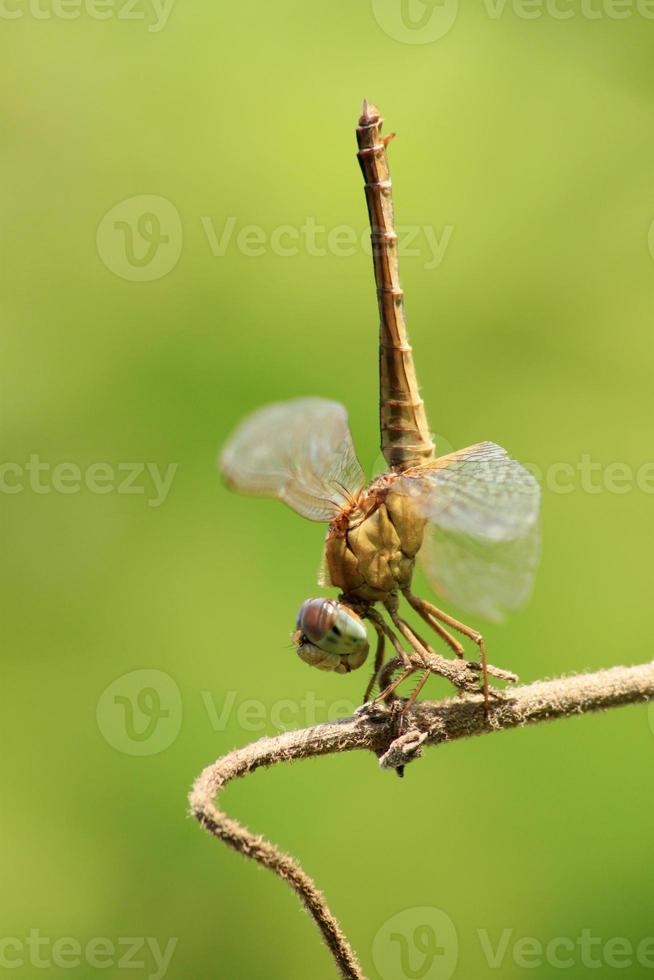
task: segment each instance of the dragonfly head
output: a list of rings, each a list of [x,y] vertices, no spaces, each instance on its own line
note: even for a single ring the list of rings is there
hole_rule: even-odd
[[[366,630],[363,621],[352,609],[337,601],[323,598],[305,600],[299,611],[297,619],[297,630],[293,636],[298,654],[303,661],[322,670],[347,673],[360,667],[366,660],[369,649]]]

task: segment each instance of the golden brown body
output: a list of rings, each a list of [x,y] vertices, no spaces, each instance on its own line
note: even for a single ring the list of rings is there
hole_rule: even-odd
[[[416,668],[415,655],[424,666],[424,674],[404,708],[409,709],[434,665],[435,652],[400,615],[399,594],[459,658],[465,653],[462,643],[449,631],[453,629],[479,646],[485,705],[489,702],[488,673],[482,634],[410,592],[413,569],[425,535],[431,535],[431,547],[424,547],[422,556],[427,576],[436,590],[458,604],[495,618],[520,604],[528,594],[538,554],[538,486],[532,476],[495,443],[480,443],[436,460],[434,443],[420,394],[405,319],[386,145],[379,111],[365,102],[357,130],[358,157],[364,177],[380,320],[379,349],[381,447],[389,470],[364,489],[365,477],[355,451],[345,409],[340,404],[316,397],[271,404],[244,420],[221,454],[221,467],[230,485],[242,492],[278,498],[310,521],[330,522],[325,547],[325,566],[319,584],[340,589],[339,600],[311,598],[300,607],[294,637],[301,659],[319,669],[346,673],[362,665],[369,649],[364,619],[372,624],[378,639],[373,675],[364,695],[367,701],[377,681],[384,700]],[[393,681],[381,673],[387,639],[405,672]],[[407,642],[415,658],[403,648],[402,641]],[[464,537],[471,545],[466,555]],[[443,676],[453,676],[448,666]]]
[[[417,517],[406,496],[388,493],[395,476],[387,475],[376,480],[354,505],[330,525],[325,547],[325,555],[330,584],[340,589],[345,599],[368,602],[383,601],[396,592],[410,587],[416,557],[421,545],[426,521]]]
[[[372,249],[380,319],[380,422],[382,451],[390,468],[400,470],[429,461],[434,457],[434,446],[417,380],[412,351],[408,338],[404,308],[404,295],[400,284],[397,235],[394,226],[391,181],[386,147],[390,137],[381,137],[383,120],[376,108],[365,101],[357,130],[358,158],[364,178],[367,206],[370,220]]]

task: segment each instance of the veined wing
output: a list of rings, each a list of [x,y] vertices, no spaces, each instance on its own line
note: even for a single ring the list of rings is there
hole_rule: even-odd
[[[223,449],[218,463],[229,486],[243,493],[278,498],[309,520],[330,522],[352,495],[356,496],[364,486],[365,478],[354,449],[345,408],[338,403],[320,398],[304,398],[268,405],[249,416],[239,425]]]
[[[537,524],[523,537],[501,542],[480,539],[446,530],[430,523],[418,558],[434,591],[465,611],[493,622],[501,622],[507,613],[518,608],[526,602],[531,593],[540,552],[540,536]]]
[[[419,558],[432,587],[464,610],[499,622],[507,611],[520,607],[529,596],[540,553],[539,515],[540,489],[536,479],[500,446],[487,441],[440,458],[428,465],[407,470],[393,487],[394,491],[405,493],[411,497],[417,514],[429,520]]]

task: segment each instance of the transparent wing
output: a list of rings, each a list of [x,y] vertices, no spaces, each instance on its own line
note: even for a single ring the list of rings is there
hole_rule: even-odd
[[[499,622],[505,613],[522,605],[530,594],[540,551],[539,517],[540,488],[535,478],[500,446],[485,442],[438,459],[431,464],[406,471],[393,487],[394,491],[408,494],[412,499],[416,513],[429,521],[419,558],[432,588],[464,610]]]
[[[330,522],[351,496],[356,495],[363,487],[365,479],[354,449],[345,408],[336,402],[317,398],[304,398],[268,405],[249,416],[239,425],[223,449],[219,461],[219,466],[228,484],[242,493],[278,498],[306,518],[316,521]]]
[[[540,539],[538,527],[534,526],[524,537],[502,542],[479,539],[445,530],[430,523],[418,558],[432,587],[440,595],[465,611],[494,622],[501,622],[507,613],[520,607],[530,596],[540,551]]]

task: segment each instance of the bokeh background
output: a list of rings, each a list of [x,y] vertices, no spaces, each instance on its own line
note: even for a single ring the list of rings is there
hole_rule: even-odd
[[[297,607],[316,587],[323,531],[275,502],[240,498],[223,489],[214,464],[219,446],[242,415],[266,401],[315,394],[345,402],[362,462],[370,469],[378,456],[376,314],[370,257],[359,243],[343,255],[339,225],[365,236],[366,214],[353,134],[362,96],[375,100],[397,138],[391,148],[398,224],[418,229],[401,262],[412,340],[431,423],[446,447],[492,438],[544,472],[543,561],[534,598],[523,612],[485,631],[492,659],[529,679],[650,659],[652,484],[635,478],[652,459],[654,264],[648,242],[654,211],[654,23],[647,5],[605,0],[539,5],[371,2],[192,3],[80,6],[7,0],[0,17],[2,132],[2,441],[3,608],[1,881],[2,971],[14,976],[157,976],[152,954],[141,949],[131,970],[104,946],[103,967],[56,965],[52,945],[57,939],[177,941],[165,976],[172,978],[331,978],[335,970],[311,923],[285,886],[204,835],[186,813],[186,793],[196,774],[216,757],[261,735],[348,713],[360,698],[363,675],[325,676],[298,663],[288,641]],[[652,968],[634,949],[654,933],[651,860],[654,736],[645,706],[431,750],[401,781],[361,753],[262,772],[229,789],[224,802],[234,815],[296,855],[322,887],[372,978],[407,978],[387,924],[401,913],[415,977],[561,976],[552,954],[521,961],[522,939],[568,941],[555,951],[575,977],[618,971],[615,938],[633,946],[629,976],[649,976]],[[422,907],[439,909],[455,932],[440,931],[447,954],[425,962],[414,948]],[[119,489],[128,464],[149,464],[128,493]],[[97,463],[106,464],[102,494],[83,482]],[[26,942],[32,929],[45,939],[39,968]],[[148,473],[173,473],[162,502]],[[633,475],[616,492],[614,463]],[[444,245],[435,264],[425,227]],[[25,468],[30,459],[42,463],[38,487]],[[585,929],[596,939],[590,958],[579,943]],[[306,221],[326,229],[312,245]],[[484,941],[503,957],[493,970]]]

